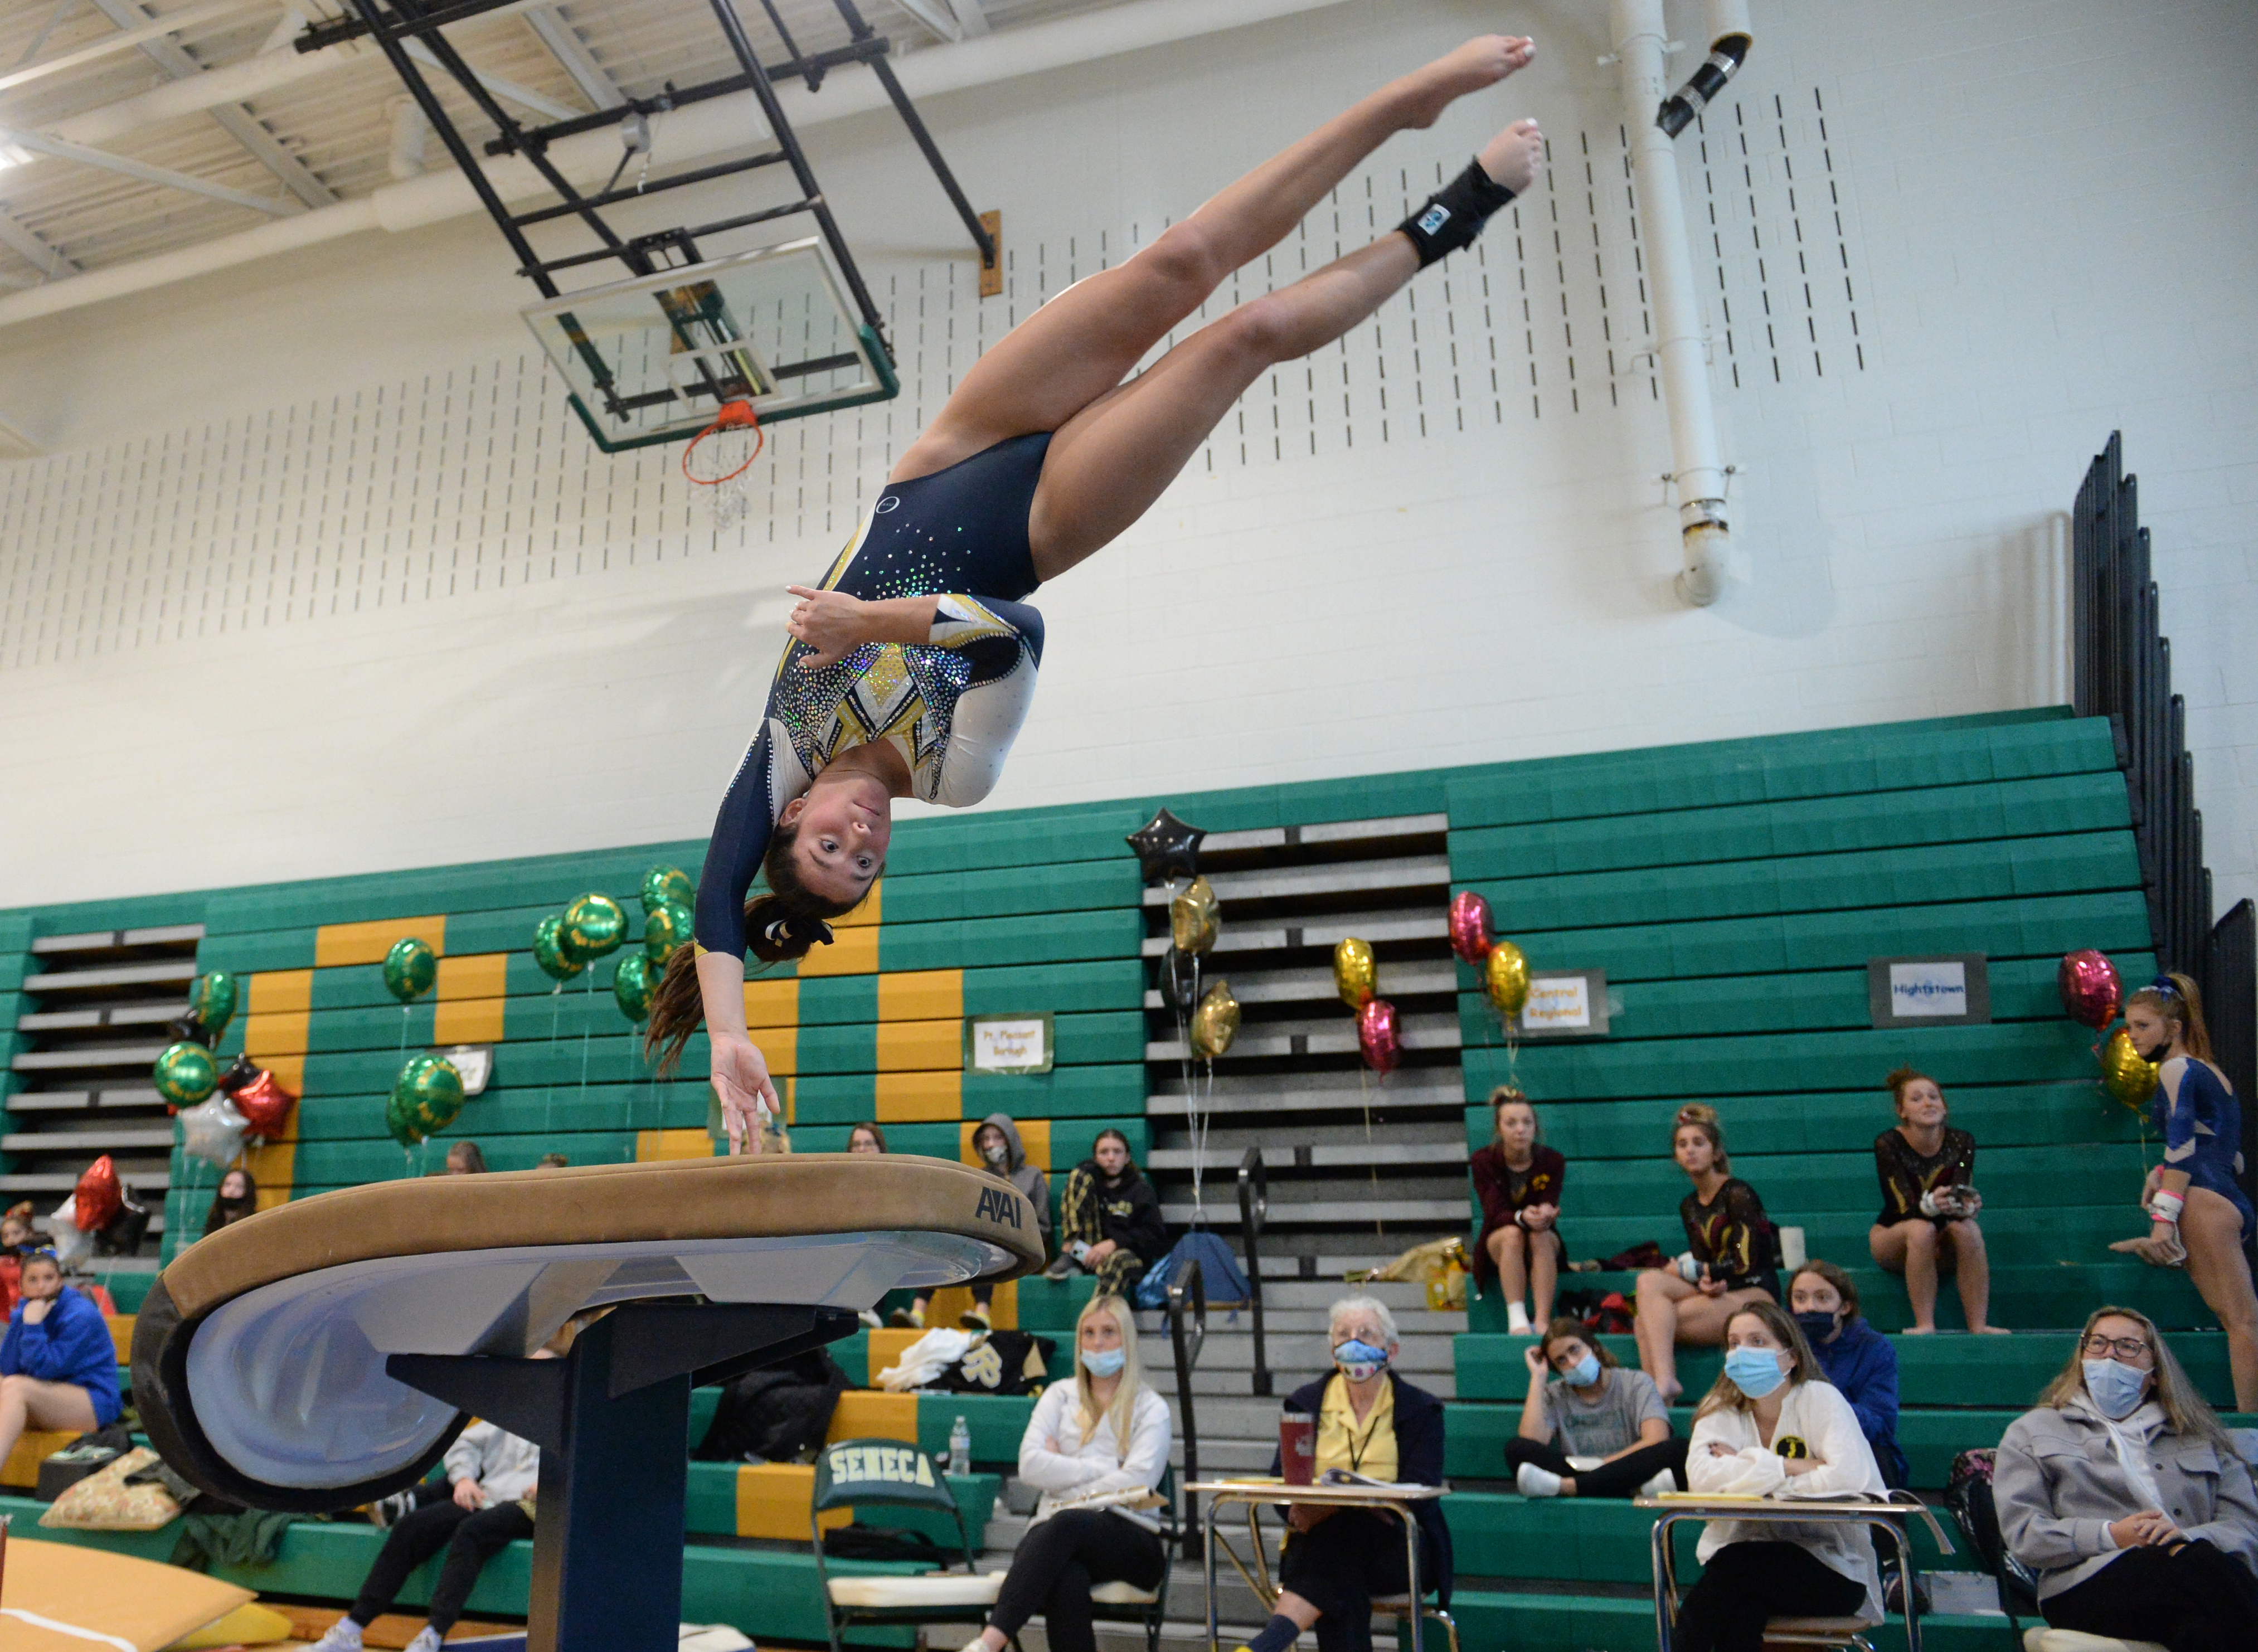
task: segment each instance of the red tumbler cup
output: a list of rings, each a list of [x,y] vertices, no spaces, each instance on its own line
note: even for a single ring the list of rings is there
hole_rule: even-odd
[[[1314,1482],[1317,1427],[1315,1419],[1304,1412],[1288,1410],[1282,1414],[1280,1424],[1280,1456],[1284,1482],[1289,1485],[1307,1485]]]

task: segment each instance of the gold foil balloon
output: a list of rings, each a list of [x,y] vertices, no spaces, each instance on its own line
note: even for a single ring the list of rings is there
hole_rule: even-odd
[[[1195,1054],[1211,1060],[1225,1053],[1233,1043],[1241,1021],[1240,1006],[1232,995],[1228,981],[1218,980],[1201,1000],[1191,1019],[1190,1043]]]
[[[1516,1015],[1525,1003],[1529,990],[1529,969],[1525,956],[1516,944],[1502,940],[1495,943],[1484,962],[1485,992],[1493,1006],[1508,1017]]]
[[[404,1004],[430,989],[437,979],[437,958],[432,948],[420,938],[408,937],[394,942],[383,961],[382,975],[387,990]]]
[[[1348,936],[1337,944],[1333,958],[1333,973],[1338,996],[1350,1009],[1359,1010],[1374,997],[1376,989],[1376,961],[1370,946],[1362,939]]]
[[[674,868],[655,866],[645,872],[641,887],[640,900],[647,916],[658,906],[669,903],[689,904],[694,900],[694,886],[685,872]]]
[[[2127,1030],[2120,1026],[2105,1043],[2100,1052],[2104,1087],[2111,1096],[2137,1113],[2144,1110],[2157,1088],[2160,1079],[2160,1067],[2141,1058]]]
[[[1213,889],[1204,877],[1196,877],[1174,897],[1170,906],[1172,942],[1178,952],[1190,955],[1204,954],[1213,945],[1219,929],[1219,907]]]
[[[558,946],[565,957],[582,966],[616,949],[627,936],[627,918],[620,904],[606,894],[593,892],[573,899],[565,909],[557,934]]]

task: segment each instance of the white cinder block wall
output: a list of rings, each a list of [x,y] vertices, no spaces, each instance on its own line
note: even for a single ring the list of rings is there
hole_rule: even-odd
[[[888,311],[906,387],[896,402],[776,428],[744,526],[719,532],[663,451],[604,459],[573,423],[515,314],[531,297],[482,217],[354,241],[0,331],[0,411],[52,456],[0,466],[0,905],[390,868],[699,834],[753,726],[781,635],[782,585],[820,571],[897,454],[982,346],[1068,281],[1123,257],[1250,164],[1371,85],[1485,27],[1537,34],[1537,66],[1384,152],[1223,301],[1259,292],[1385,227],[1499,124],[1534,111],[1554,139],[1551,181],[1351,341],[1260,386],[1142,525],[1040,596],[1051,635],[1037,706],[992,807],[1750,734],[2049,703],[2065,697],[2064,513],[2089,456],[2119,426],[2141,482],[2222,904],[2258,890],[2258,605],[2248,516],[2258,498],[2258,222],[2248,202],[2258,14],[2235,3],[1756,4],[1757,53],[1683,158],[1708,305],[1735,497],[1741,583],[1713,610],[1679,606],[1664,422],[1638,349],[1647,334],[1601,0],[1517,5],[1357,0],[1298,18],[927,102],[926,113],[977,203],[1005,211],[1012,295],[980,303],[959,232],[891,116],[813,128],[815,160]]]

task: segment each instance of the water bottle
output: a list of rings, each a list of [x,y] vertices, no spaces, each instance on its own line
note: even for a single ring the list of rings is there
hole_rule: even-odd
[[[969,1474],[971,1466],[971,1446],[969,1431],[966,1418],[961,1414],[955,1418],[949,1437],[948,1474],[962,1478]]]

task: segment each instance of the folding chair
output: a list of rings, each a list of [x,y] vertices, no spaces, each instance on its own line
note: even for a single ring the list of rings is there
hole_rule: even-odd
[[[1164,1568],[1157,1587],[1143,1591],[1122,1580],[1097,1583],[1090,1591],[1094,1618],[1097,1621],[1136,1624],[1145,1628],[1148,1652],[1157,1652],[1165,1618],[1171,1572],[1181,1550],[1182,1528],[1177,1514],[1175,1469],[1170,1466],[1155,1489],[1165,1502],[1156,1512],[1164,1553]]]
[[[976,1549],[961,1509],[932,1459],[916,1446],[897,1440],[868,1437],[830,1443],[818,1454],[810,1519],[813,1553],[825,1604],[830,1652],[842,1652],[842,1629],[853,1624],[916,1627],[934,1623],[984,1623],[998,1597],[1005,1573],[976,1571]],[[829,1576],[818,1517],[834,1509],[877,1506],[944,1511],[956,1522],[965,1572],[942,1570],[914,1575],[886,1574]]]

